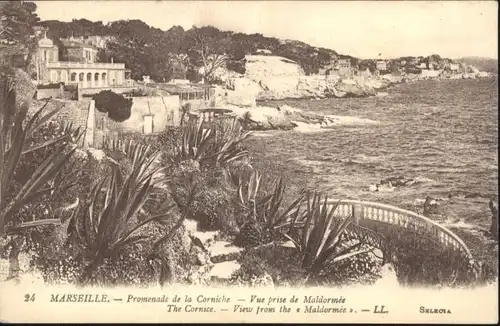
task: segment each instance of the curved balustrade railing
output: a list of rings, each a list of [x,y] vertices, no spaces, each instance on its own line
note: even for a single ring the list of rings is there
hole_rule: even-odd
[[[351,200],[335,200],[328,200],[333,204],[339,204],[334,214],[337,216],[346,217],[352,215],[356,221],[368,220],[385,223],[421,233],[432,238],[441,244],[459,251],[472,260],[472,255],[463,241],[455,234],[451,231],[426,217],[413,212],[392,206],[379,203]]]

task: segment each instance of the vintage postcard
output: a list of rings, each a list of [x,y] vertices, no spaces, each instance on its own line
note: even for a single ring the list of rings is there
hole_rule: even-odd
[[[114,322],[297,323],[498,323],[498,3],[490,1],[129,1],[0,1],[0,321],[7,323],[43,322],[72,323]]]

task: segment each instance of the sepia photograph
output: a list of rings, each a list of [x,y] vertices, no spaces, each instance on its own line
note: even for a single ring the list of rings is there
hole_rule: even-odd
[[[401,322],[477,321],[498,321],[498,2],[491,1],[98,1],[0,1],[0,322],[53,320],[88,322],[87,311],[100,320],[145,322],[146,315],[158,322],[198,320],[243,322],[336,320],[374,322],[394,320]]]

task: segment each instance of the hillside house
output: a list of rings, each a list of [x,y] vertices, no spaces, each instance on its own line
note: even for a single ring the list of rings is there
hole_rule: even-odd
[[[383,60],[380,60],[376,62],[376,69],[380,72],[386,72],[388,69],[388,65],[387,61]]]
[[[89,63],[96,62],[97,60],[98,49],[95,46],[78,41],[73,38],[68,39],[60,39],[63,46],[61,53],[61,58],[63,61],[80,62],[85,62]]]
[[[272,51],[271,51],[267,49],[257,49],[256,52],[256,54],[271,55],[272,55]]]
[[[98,49],[105,49],[108,42],[114,38],[110,36],[91,35],[93,36],[91,36],[71,37],[65,41],[70,41],[76,42],[87,45],[92,46]]]
[[[337,67],[337,60],[332,59],[329,63],[324,64],[321,68],[318,69],[318,74],[321,75],[325,75],[327,76],[331,74],[333,70]]]
[[[449,70],[453,72],[458,72],[460,67],[459,64],[454,63],[450,63],[452,64],[449,64]]]
[[[156,89],[160,91],[162,94],[177,95],[179,96],[180,104],[181,107],[189,103],[191,109],[195,110],[206,107],[210,107],[214,106],[215,92],[215,87],[211,85],[203,84],[192,84],[180,83],[176,84],[166,83],[156,84]]]
[[[352,75],[353,71],[352,65],[350,59],[339,59],[338,62],[338,71],[339,75],[344,76],[348,76]]]
[[[97,62],[97,49],[93,46],[70,40],[63,40],[62,56],[65,57],[66,61],[61,61],[59,57],[59,48],[48,38],[45,30],[45,36],[39,40],[37,53],[35,54],[36,80],[38,84],[56,83],[73,84],[77,84],[79,89],[100,88],[105,88],[131,85],[130,74],[130,70],[125,68],[125,64],[121,63],[103,63]]]
[[[405,69],[405,73],[410,74],[420,74],[422,73],[422,69],[414,66],[407,66]]]

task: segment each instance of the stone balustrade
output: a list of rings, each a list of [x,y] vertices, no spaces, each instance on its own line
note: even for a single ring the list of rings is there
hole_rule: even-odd
[[[91,63],[83,62],[85,63],[79,62],[59,61],[57,62],[51,62],[47,63],[47,68],[69,68],[84,69],[88,68],[97,69],[125,69],[125,64],[123,63],[97,63],[93,62]]]
[[[343,200],[339,201],[331,200],[331,205],[339,203],[334,215],[342,217],[347,217],[352,215],[357,222],[364,220],[368,220],[388,224],[409,230],[411,230],[429,237],[441,244],[459,251],[467,257],[472,259],[472,255],[463,241],[451,231],[426,217],[413,212],[392,206],[379,203],[351,200]]]

